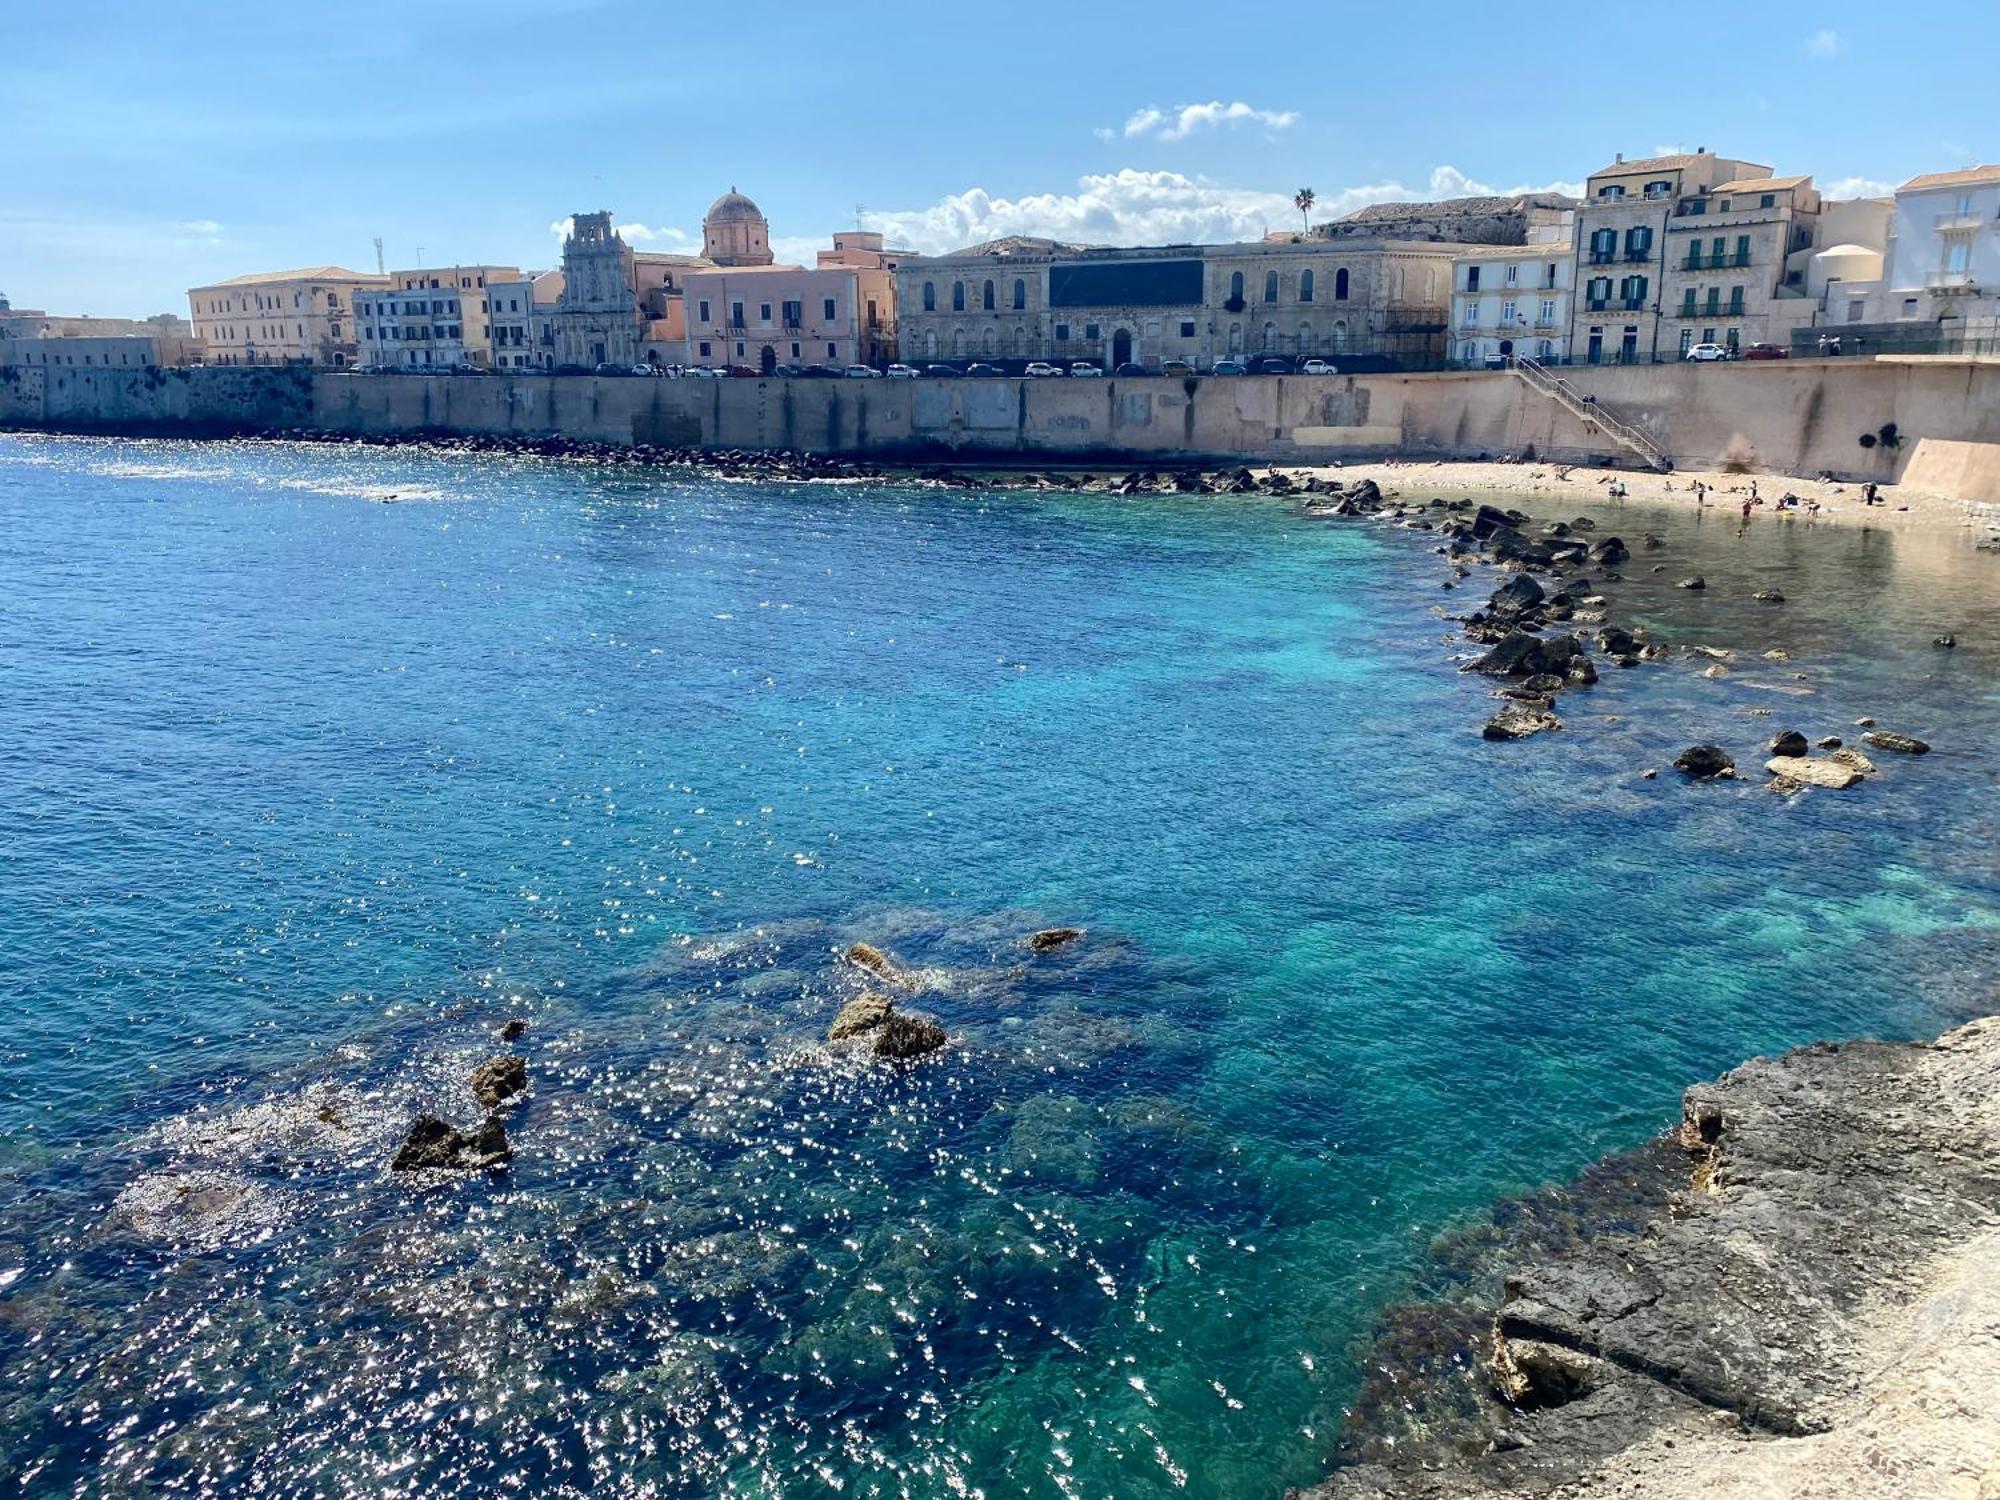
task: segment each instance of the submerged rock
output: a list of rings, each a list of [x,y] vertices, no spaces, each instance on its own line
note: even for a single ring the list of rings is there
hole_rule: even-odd
[[[1732,775],[1735,768],[1734,760],[1720,747],[1713,744],[1698,744],[1682,752],[1674,762],[1674,767],[1695,779],[1712,779]]]
[[[893,1011],[876,1031],[873,1052],[877,1058],[892,1060],[908,1060],[925,1055],[944,1046],[948,1038],[942,1027],[928,1018]]]
[[[1532,676],[1544,673],[1565,674],[1570,661],[1582,653],[1581,643],[1573,636],[1546,639],[1523,631],[1514,631],[1502,639],[1491,651],[1468,666],[1468,670],[1490,675]]]
[[[1083,936],[1083,930],[1075,927],[1052,927],[1037,931],[1029,937],[1028,944],[1032,950],[1039,953],[1052,951],[1073,942]]]
[[[1493,614],[1505,617],[1517,617],[1543,604],[1547,596],[1541,585],[1531,576],[1525,573],[1517,573],[1500,586],[1489,599],[1488,608]]]
[[[1864,779],[1858,770],[1830,758],[1779,755],[1769,760],[1765,768],[1777,778],[1779,786],[1791,788],[1808,785],[1834,789],[1847,789]]]
[[[1931,747],[1926,741],[1914,736],[1891,730],[1872,730],[1862,736],[1864,742],[1878,749],[1916,755],[1928,753]]]
[[[863,1033],[878,1027],[888,1020],[893,1010],[892,1002],[887,996],[874,992],[866,992],[846,1003],[837,1014],[828,1031],[828,1041],[840,1041]]]
[[[436,1169],[487,1169],[502,1166],[512,1158],[512,1151],[498,1115],[488,1115],[476,1131],[469,1134],[428,1113],[417,1116],[390,1167],[394,1172]]]
[[[1547,699],[1530,702],[1509,703],[1487,721],[1482,730],[1482,738],[1499,741],[1523,739],[1539,733],[1561,729],[1564,723],[1547,707]]]
[[[1586,686],[1594,684],[1598,679],[1598,674],[1594,665],[1588,657],[1580,655],[1571,659],[1567,668],[1567,681],[1574,686]]]
[[[1824,750],[1836,750],[1842,747],[1842,739],[1835,735],[1827,735],[1814,742],[1814,747]]]
[[[1794,730],[1786,730],[1775,736],[1770,745],[1770,752],[1773,756],[1784,757],[1805,757],[1808,747],[1805,735]]]
[[[498,1033],[499,1039],[505,1042],[513,1042],[519,1040],[529,1030],[529,1024],[525,1019],[513,1018],[504,1023]]]
[[[1695,575],[1682,581],[1676,586],[1682,589],[1697,591],[1706,589],[1705,578],[1699,575]]]
[[[503,1102],[525,1091],[527,1084],[526,1062],[522,1056],[511,1054],[491,1059],[475,1068],[469,1083],[475,1098],[484,1109],[491,1111]]]
[[[874,973],[879,977],[894,983],[905,982],[905,976],[901,968],[883,951],[866,942],[856,942],[844,953],[847,961]]]
[[[1827,758],[1837,763],[1865,774],[1873,774],[1876,770],[1875,765],[1858,750],[1851,748],[1834,748]]]
[[[1759,590],[1753,595],[1753,599],[1759,602],[1774,603],[1785,603],[1786,599],[1783,593],[1775,589]]]

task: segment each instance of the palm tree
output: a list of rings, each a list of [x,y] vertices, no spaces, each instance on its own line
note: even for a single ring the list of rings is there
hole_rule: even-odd
[[[1309,214],[1316,200],[1316,194],[1310,186],[1298,190],[1294,196],[1294,203],[1301,213],[1303,230],[1306,234],[1310,234]]]

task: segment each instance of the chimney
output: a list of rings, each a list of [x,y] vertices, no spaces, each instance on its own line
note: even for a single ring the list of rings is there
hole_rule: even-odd
[[[1614,165],[1623,163],[1623,157],[1622,152],[1615,153],[1614,161]]]
[[[1705,154],[1706,149],[1705,146],[1698,146],[1696,154],[1699,155]]]

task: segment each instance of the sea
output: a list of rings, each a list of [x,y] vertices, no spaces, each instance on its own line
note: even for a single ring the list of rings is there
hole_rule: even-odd
[[[1312,515],[1294,498],[732,479],[694,469],[306,444],[14,436],[0,442],[0,1476],[33,1496],[1049,1497],[1053,1500],[1273,1499],[1326,1473],[1379,1320],[1417,1285],[1436,1237],[1672,1124],[1683,1088],[1751,1057],[1830,1037],[1921,1037],[1993,1009],[2000,940],[2000,559],[1957,532],[1873,524],[1854,495],[1815,519],[1528,494],[1502,502],[1628,541],[1609,608],[1676,652],[1562,697],[1563,729],[1515,744],[1481,740],[1495,703],[1451,617],[1483,599],[1485,569],[1453,590],[1433,531]],[[531,1090],[503,1111],[515,1157],[504,1170],[410,1175],[388,1165],[419,1112],[472,1126],[471,1069],[510,1050],[526,1058]],[[1932,742],[1849,791],[1771,792],[1762,747],[1781,729],[1856,739],[1862,717]],[[945,1050],[903,1065],[824,1043],[833,1013],[875,978],[841,956],[861,941],[899,965],[896,1004],[946,1027]],[[1729,748],[1744,779],[1692,784],[1671,763],[1699,740]],[[1407,469],[1406,500],[1479,498],[1443,468]],[[1083,936],[1045,953],[1026,938],[1058,924]]]

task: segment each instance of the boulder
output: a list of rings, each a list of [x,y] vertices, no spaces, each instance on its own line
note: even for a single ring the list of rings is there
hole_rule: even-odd
[[[1644,549],[1651,550],[1662,548],[1666,545],[1664,538],[1656,534],[1647,533],[1642,537]]]
[[[1516,573],[1495,591],[1488,602],[1488,609],[1497,616],[1516,617],[1543,604],[1547,597],[1545,590],[1533,577],[1525,573]]]
[[[927,1018],[896,1012],[890,1014],[877,1030],[873,1052],[878,1059],[906,1060],[925,1055],[942,1047],[948,1038],[939,1024]]]
[[[1599,563],[1605,565],[1615,565],[1629,560],[1630,554],[1629,549],[1620,537],[1612,536],[1599,540],[1590,550],[1591,557]]]
[[[828,1041],[839,1041],[879,1027],[888,1020],[892,1012],[892,1001],[887,997],[875,992],[866,992],[846,1003],[837,1014],[828,1032]]]
[[[1701,675],[1706,678],[1715,679],[1725,678],[1729,676],[1729,669],[1719,663],[1715,663],[1704,669]]]
[[[1481,504],[1478,508],[1472,524],[1472,534],[1476,539],[1485,540],[1496,531],[1511,528],[1511,522],[1507,513],[1491,505]]]
[[[1706,586],[1704,577],[1697,575],[1681,581],[1677,586],[1682,589],[1694,591],[1704,590]]]
[[[1465,669],[1491,675],[1528,677],[1544,673],[1564,674],[1569,661],[1583,653],[1581,645],[1574,636],[1546,639],[1518,630],[1506,636],[1485,655]]]
[[[1934,637],[1933,646],[1946,649],[1955,648],[1956,644],[1955,636],[1947,633]]]
[[[1620,656],[1636,653],[1639,644],[1630,632],[1620,627],[1606,625],[1598,631],[1598,645],[1607,655]]]
[[[501,1166],[511,1159],[512,1152],[498,1115],[489,1115],[475,1132],[469,1134],[426,1112],[416,1118],[391,1164],[392,1171],[488,1169]]]
[[[1841,748],[1843,742],[1839,736],[1827,735],[1814,742],[1814,747],[1823,750],[1837,750]]]
[[[1927,742],[1914,736],[1895,731],[1878,729],[1869,731],[1862,736],[1863,742],[1878,749],[1916,755],[1927,754],[1931,747]]]
[[[1789,788],[1809,785],[1833,789],[1846,789],[1863,780],[1860,772],[1849,766],[1828,758],[1805,756],[1777,756],[1768,761],[1766,769],[1777,778],[1781,787]]]
[[[904,976],[899,966],[881,950],[865,942],[857,942],[847,950],[845,956],[847,961],[872,972],[889,982],[901,982]]]
[[[1360,479],[1347,492],[1346,497],[1349,502],[1359,507],[1370,509],[1379,508],[1382,503],[1382,494],[1376,482],[1370,479]]]
[[[1807,754],[1808,745],[1804,734],[1794,730],[1786,730],[1777,735],[1771,742],[1769,747],[1771,755],[1775,757],[1803,757]]]
[[[1566,684],[1567,677],[1553,673],[1538,673],[1527,678],[1521,685],[1524,690],[1536,696],[1549,697],[1561,692]]]
[[[1756,592],[1753,596],[1755,601],[1769,603],[1786,603],[1785,597],[1781,592],[1775,589],[1764,589]]]
[[[1734,774],[1734,759],[1718,746],[1711,744],[1699,744],[1686,749],[1674,762],[1675,768],[1695,779],[1712,779]]]
[[[1547,566],[1554,561],[1554,553],[1548,545],[1531,540],[1512,527],[1494,532],[1487,542],[1488,550],[1494,559],[1503,562],[1513,562],[1529,566]]]
[[[490,1059],[477,1067],[471,1075],[470,1084],[475,1098],[483,1108],[490,1112],[503,1102],[525,1091],[527,1086],[526,1059],[516,1054],[509,1054]]]
[[[1037,931],[1029,937],[1028,944],[1032,950],[1039,953],[1052,951],[1073,942],[1083,935],[1083,929],[1072,927],[1053,927]]]
[[[505,1042],[513,1042],[519,1040],[528,1031],[528,1021],[518,1018],[513,1018],[504,1023],[498,1033],[499,1039]]]
[[[1594,665],[1588,657],[1580,655],[1571,659],[1567,668],[1567,681],[1574,686],[1586,686],[1594,684],[1598,679],[1598,674]]]
[[[1851,748],[1836,748],[1826,758],[1864,774],[1872,774],[1877,769],[1872,762],[1858,750]]]
[[[1518,740],[1546,731],[1562,729],[1562,721],[1545,707],[1525,702],[1514,702],[1503,706],[1482,728],[1482,737],[1488,740]]]

